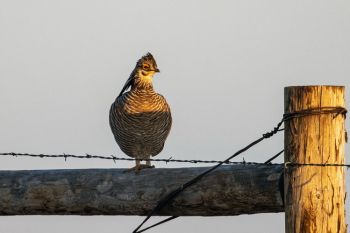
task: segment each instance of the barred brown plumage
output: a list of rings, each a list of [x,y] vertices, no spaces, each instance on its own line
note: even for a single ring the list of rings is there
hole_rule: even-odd
[[[151,54],[147,52],[137,63],[135,68],[126,82],[119,95],[111,107],[109,117],[110,127],[117,143],[122,151],[129,156],[138,159],[147,159],[158,154],[162,151],[166,139],[170,131],[172,122],[170,108],[163,96],[154,91],[152,83],[152,78],[155,72],[159,72],[156,62]],[[136,165],[133,170],[138,171],[143,168],[153,167],[148,160],[145,164],[140,164],[140,161],[136,160]],[[130,87],[131,91],[125,92]]]

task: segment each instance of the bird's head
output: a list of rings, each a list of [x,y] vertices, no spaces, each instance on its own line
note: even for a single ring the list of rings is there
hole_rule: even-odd
[[[140,58],[137,63],[135,69],[137,76],[142,79],[151,79],[156,72],[160,72],[158,68],[155,60],[151,53],[147,53],[147,54]]]
[[[152,79],[153,75],[157,72],[160,72],[158,68],[155,60],[152,54],[151,53],[147,53],[147,54],[140,58],[136,64],[136,65],[128,80],[127,80],[118,97],[122,95],[130,86],[144,84],[149,85],[152,83]]]

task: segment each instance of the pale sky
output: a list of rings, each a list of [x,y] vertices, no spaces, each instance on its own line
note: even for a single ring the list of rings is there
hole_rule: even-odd
[[[64,153],[110,155],[124,156],[115,142],[108,124],[108,113],[110,105],[119,92],[140,57],[147,52],[152,52],[162,73],[155,75],[154,84],[157,91],[165,96],[171,106],[173,117],[173,127],[164,150],[156,158],[197,159],[213,159],[222,160],[275,126],[283,114],[283,87],[291,85],[346,85],[346,97],[350,97],[350,2],[345,0],[328,1],[318,0],[288,1],[235,0],[231,1],[182,0],[178,1],[160,0],[137,1],[77,0],[46,1],[41,0],[0,0],[0,152]],[[18,217],[0,217],[0,233],[70,233],[85,232],[115,233],[130,232],[142,221],[143,217],[102,216],[94,217],[66,216],[22,216]],[[165,232],[238,233],[279,233],[284,231],[284,213],[207,218],[195,217],[180,218],[149,231],[155,233]],[[35,169],[110,168],[115,166],[112,162],[96,160],[78,160],[19,158],[6,157],[0,159],[0,170]],[[283,133],[257,146],[234,161],[241,160],[262,162],[283,148]],[[129,162],[118,162],[117,167],[130,167],[135,164]],[[185,166],[182,164],[160,164],[156,167]],[[346,175],[348,188],[350,186],[349,170]]]

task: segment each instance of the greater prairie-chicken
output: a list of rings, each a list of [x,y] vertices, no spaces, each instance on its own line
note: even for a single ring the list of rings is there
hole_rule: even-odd
[[[138,61],[135,67],[115,101],[111,106],[110,110],[109,119],[111,129],[117,143],[122,151],[129,156],[136,159],[136,166],[130,169],[137,172],[142,169],[152,167],[150,161],[146,161],[146,164],[141,164],[139,160],[147,159],[158,154],[162,151],[166,139],[171,129],[172,119],[170,109],[164,97],[154,91],[152,81],[153,75],[159,71],[155,60],[151,54],[149,52]],[[130,91],[124,92],[130,87]]]

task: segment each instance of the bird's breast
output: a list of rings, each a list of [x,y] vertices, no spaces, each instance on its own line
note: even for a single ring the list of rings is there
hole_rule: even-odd
[[[165,99],[161,96],[157,94],[152,95],[127,93],[121,104],[123,105],[123,110],[128,114],[134,114],[156,112],[168,112],[171,110],[170,109]]]

